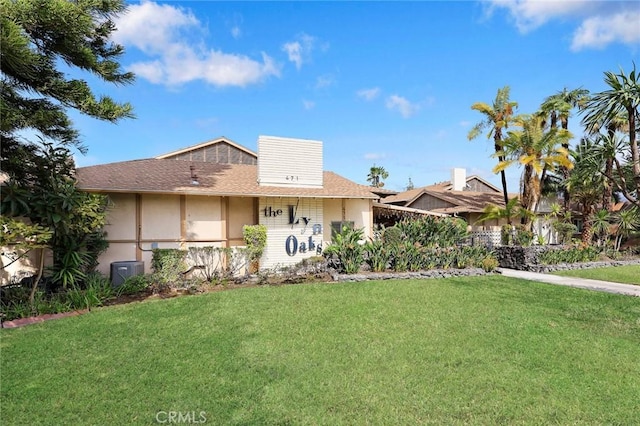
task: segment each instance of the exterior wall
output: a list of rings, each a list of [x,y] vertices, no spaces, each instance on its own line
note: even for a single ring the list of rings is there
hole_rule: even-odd
[[[323,217],[324,211],[322,199],[297,198],[285,198],[277,197],[271,198],[261,197],[259,203],[259,223],[267,226],[267,241],[266,248],[260,263],[260,269],[271,269],[298,263],[305,258],[313,257],[321,253],[324,246],[324,234],[325,230]]]
[[[455,205],[446,201],[440,199],[432,196],[428,194],[424,194],[421,196],[410,205],[406,206],[409,207],[424,210],[432,210],[442,208],[455,207]]]
[[[354,222],[354,228],[363,228],[365,238],[371,238],[373,235],[373,214],[372,201],[367,199],[347,199],[345,202],[345,220]]]
[[[496,193],[496,191],[492,188],[479,180],[474,178],[475,179],[470,179],[467,183],[468,188],[469,191],[480,192]]]
[[[253,165],[257,164],[257,159],[256,157],[225,142],[220,142],[215,144],[179,154],[166,158],[173,159],[191,161],[201,161],[225,164],[246,164]]]
[[[318,141],[260,136],[258,142],[259,160],[258,165],[258,180],[260,185],[285,187],[306,187],[321,188],[323,184],[323,171],[322,142]]]
[[[187,241],[200,242],[204,242],[212,240],[218,240],[224,237],[221,227],[221,222],[223,213],[221,210],[221,198],[219,197],[186,196],[186,204],[185,208],[186,222],[186,235],[182,238]]]
[[[258,206],[257,199],[245,197],[233,197],[228,200],[229,205],[228,226],[228,238],[230,246],[244,246],[243,227],[245,225],[253,225],[258,224]]]

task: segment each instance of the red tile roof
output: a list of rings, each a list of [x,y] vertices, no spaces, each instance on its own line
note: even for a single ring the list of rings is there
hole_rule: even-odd
[[[361,198],[374,199],[378,197],[363,186],[353,182],[332,172],[325,171],[323,177],[323,188],[301,188],[260,186],[257,181],[257,165],[218,164],[209,162],[181,161],[161,159],[145,159],[77,168],[78,185],[80,189],[90,192],[164,193],[181,194],[228,196],[286,196],[322,198]],[[198,185],[192,184],[190,165],[195,167],[193,173],[197,176]]]

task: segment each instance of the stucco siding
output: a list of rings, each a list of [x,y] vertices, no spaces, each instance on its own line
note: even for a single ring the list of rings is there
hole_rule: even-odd
[[[221,227],[221,202],[220,197],[208,197],[186,196],[186,231],[185,240],[190,241],[219,240],[223,238],[223,233]]]
[[[372,237],[373,221],[372,201],[365,199],[347,199],[345,205],[345,213],[346,215],[345,220],[354,222],[354,227],[363,229],[365,237]]]
[[[176,195],[156,195],[144,194],[142,197],[141,221],[142,229],[142,240],[155,240],[180,239],[180,197]]]
[[[110,194],[109,197],[111,201],[111,207],[108,211],[107,222],[105,229],[107,233],[107,239],[111,241],[120,240],[132,240],[136,238],[136,202],[134,194]]]
[[[229,207],[229,213],[228,222],[229,233],[228,238],[230,242],[230,245],[239,245],[244,244],[243,235],[243,225],[253,225],[257,224],[256,219],[257,212],[255,211],[254,202],[255,204],[254,198],[244,197],[231,197],[228,199]]]

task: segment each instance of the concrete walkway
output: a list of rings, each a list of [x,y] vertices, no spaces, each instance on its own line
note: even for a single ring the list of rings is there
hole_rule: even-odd
[[[635,285],[616,283],[598,280],[561,276],[502,268],[498,268],[499,272],[504,276],[524,279],[534,281],[552,284],[561,285],[591,290],[628,295],[633,296],[640,297],[640,285]]]

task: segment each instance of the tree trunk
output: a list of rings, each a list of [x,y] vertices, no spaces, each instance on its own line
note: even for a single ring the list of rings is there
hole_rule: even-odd
[[[42,277],[44,265],[45,248],[40,248],[39,251],[40,255],[39,256],[39,261],[38,272],[34,280],[30,294],[29,299],[30,306],[32,311],[34,315],[38,313],[35,310],[34,301],[38,283]]]
[[[629,120],[629,139],[631,154],[633,177],[635,185],[636,193],[635,205],[640,206],[640,155],[638,150],[638,146],[636,138],[636,112],[631,105],[627,107],[627,111]]]

